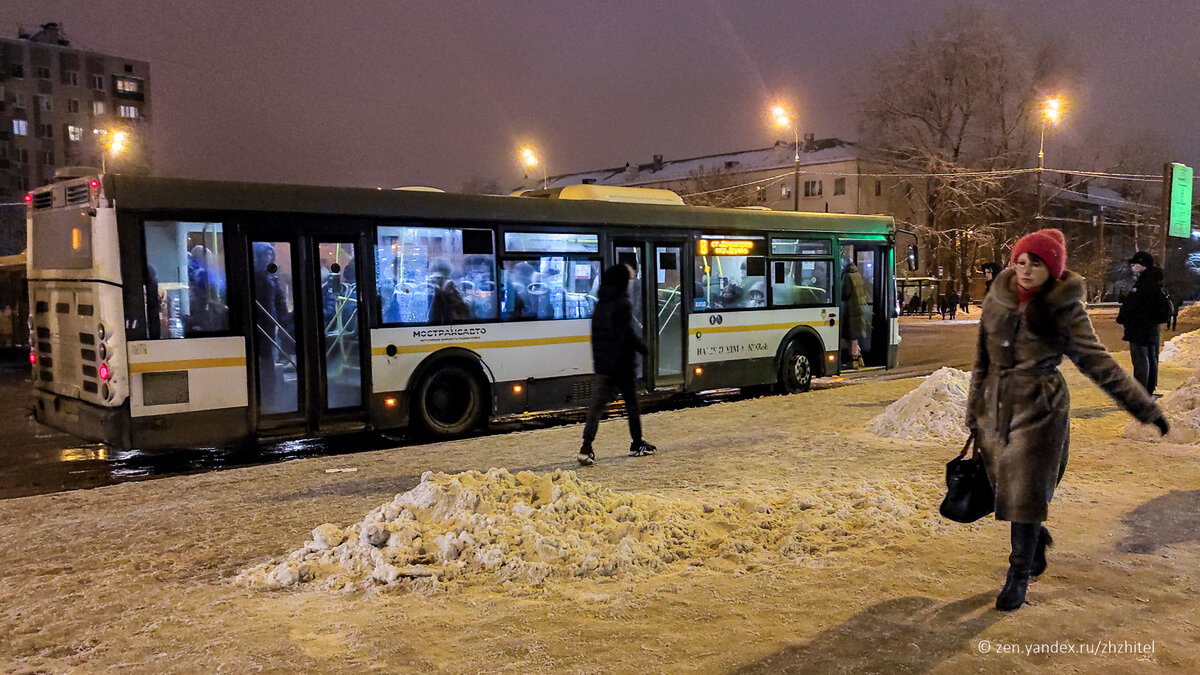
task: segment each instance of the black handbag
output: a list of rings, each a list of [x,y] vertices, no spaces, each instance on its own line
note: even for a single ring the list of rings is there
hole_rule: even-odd
[[[977,445],[976,435],[973,431],[958,456],[946,464],[947,493],[939,509],[943,517],[961,523],[971,523],[993,512],[995,507],[995,496]],[[976,447],[971,456],[967,458],[967,453],[974,443]]]

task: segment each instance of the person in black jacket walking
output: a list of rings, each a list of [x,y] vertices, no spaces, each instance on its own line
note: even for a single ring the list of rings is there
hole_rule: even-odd
[[[1170,302],[1163,288],[1163,274],[1150,253],[1145,251],[1137,251],[1130,260],[1131,268],[1138,278],[1120,308],[1116,322],[1124,327],[1123,339],[1129,343],[1134,377],[1153,396],[1157,384],[1159,348],[1161,344],[1160,325],[1169,321],[1172,313]]]
[[[646,355],[649,351],[634,325],[633,309],[628,286],[634,274],[628,265],[618,264],[604,270],[592,319],[591,341],[595,374],[593,397],[583,432],[583,440],[578,457],[579,464],[587,466],[594,463],[595,455],[592,446],[603,409],[619,393],[624,399],[632,442],[629,451],[630,456],[653,455],[657,448],[643,440],[636,386],[636,354]]]

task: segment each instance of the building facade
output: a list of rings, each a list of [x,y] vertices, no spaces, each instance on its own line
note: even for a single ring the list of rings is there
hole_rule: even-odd
[[[16,37],[0,37],[0,204],[11,205],[0,208],[0,256],[24,250],[24,195],[31,189],[52,180],[57,169],[69,166],[107,166],[108,170],[129,173],[148,173],[151,165],[150,113],[151,107],[149,63],[142,61],[73,48],[58,23],[48,23],[31,33],[19,32]],[[106,135],[119,130],[128,132],[129,146],[117,157],[101,157]]]

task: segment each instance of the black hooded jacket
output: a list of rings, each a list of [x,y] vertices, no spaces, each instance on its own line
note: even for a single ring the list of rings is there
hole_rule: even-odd
[[[595,373],[616,377],[632,377],[636,370],[635,353],[647,354],[647,347],[634,325],[632,303],[628,295],[629,271],[625,265],[615,265],[604,271],[592,320],[591,340],[594,368]]]
[[[1163,290],[1163,274],[1161,268],[1154,266],[1149,266],[1142,271],[1130,292],[1121,305],[1116,322],[1124,327],[1123,340],[1140,344],[1158,344],[1160,340],[1160,325],[1169,321],[1172,313],[1170,301]]]

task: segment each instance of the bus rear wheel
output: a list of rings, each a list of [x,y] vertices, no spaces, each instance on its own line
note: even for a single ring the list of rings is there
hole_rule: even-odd
[[[422,378],[416,390],[414,409],[416,419],[425,432],[434,437],[447,438],[463,435],[477,428],[482,422],[486,414],[486,399],[484,387],[477,375],[468,368],[460,364],[454,363],[439,367]]]
[[[800,342],[792,342],[786,349],[780,366],[779,387],[782,393],[788,394],[808,391],[811,387],[812,382],[814,365],[809,351]]]

